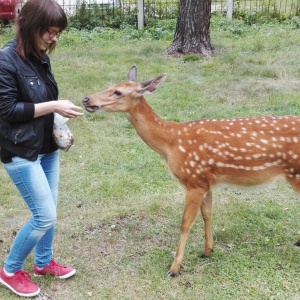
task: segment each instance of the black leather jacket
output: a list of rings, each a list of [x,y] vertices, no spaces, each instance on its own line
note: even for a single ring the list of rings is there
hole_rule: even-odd
[[[44,117],[34,118],[34,104],[46,101],[47,97],[47,90],[44,82],[37,72],[32,64],[29,60],[20,58],[16,51],[17,40],[13,38],[4,48],[0,50],[0,147],[8,151],[13,154],[33,161],[36,160],[43,144],[44,126]],[[48,56],[45,54],[43,58],[48,65],[48,77],[55,85],[56,89],[58,88],[51,70],[50,61]]]

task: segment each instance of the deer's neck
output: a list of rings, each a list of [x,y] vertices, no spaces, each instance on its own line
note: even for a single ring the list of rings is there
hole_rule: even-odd
[[[130,110],[126,115],[128,119],[132,124],[136,130],[138,134],[150,148],[159,153],[163,158],[167,160],[168,152],[169,148],[172,143],[174,127],[178,123],[170,122],[166,121],[160,118],[153,110],[143,97],[141,97],[137,105]]]

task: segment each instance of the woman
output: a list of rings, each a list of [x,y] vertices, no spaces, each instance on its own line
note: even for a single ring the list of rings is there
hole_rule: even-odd
[[[49,58],[46,53],[50,53],[55,49],[58,38],[67,25],[67,19],[65,13],[55,0],[28,0],[23,7],[16,21],[16,37],[3,48],[0,53],[0,157],[8,174],[18,189],[31,212],[32,216],[19,231],[0,271],[0,282],[16,294],[20,296],[28,297],[37,295],[40,291],[39,287],[31,281],[30,274],[22,270],[25,260],[34,248],[34,276],[41,276],[48,274],[60,278],[68,278],[76,273],[75,268],[62,266],[55,262],[52,256],[52,247],[56,217],[57,198],[59,177],[59,156],[58,147],[53,143],[52,133],[54,112],[68,118],[73,118],[83,115],[81,108],[66,100],[56,101],[58,97],[58,88],[52,73]]]

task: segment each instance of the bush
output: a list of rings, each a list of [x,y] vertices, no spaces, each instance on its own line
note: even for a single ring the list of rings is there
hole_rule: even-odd
[[[75,15],[69,18],[69,26],[73,28],[80,29],[78,30],[85,29],[90,30],[96,27],[104,26],[105,27],[119,28],[124,20],[124,16],[122,14],[121,8],[116,8],[112,9],[111,7],[103,5],[96,5],[98,4],[91,5],[87,5],[84,1],[77,10]]]
[[[294,28],[300,29],[300,16],[296,16],[291,19],[292,25]]]
[[[256,24],[275,23],[280,23],[286,20],[288,18],[282,14],[274,7],[274,10],[270,11],[267,8],[261,11],[238,11],[234,12],[234,18],[237,19],[242,20],[245,24],[250,25]]]

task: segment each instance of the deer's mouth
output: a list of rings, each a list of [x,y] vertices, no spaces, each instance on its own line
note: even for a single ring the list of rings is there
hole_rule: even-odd
[[[89,102],[89,98],[87,97],[83,99],[82,102],[82,103],[87,111],[90,112],[94,112],[98,110],[99,108],[99,106],[94,105],[90,105]]]
[[[99,108],[99,106],[94,106],[84,105],[86,110],[89,112],[94,112],[98,110]]]

